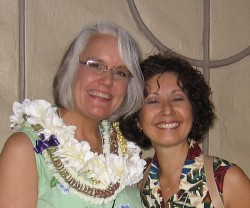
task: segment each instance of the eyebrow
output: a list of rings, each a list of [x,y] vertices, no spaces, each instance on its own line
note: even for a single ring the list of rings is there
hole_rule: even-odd
[[[179,91],[185,93],[182,89],[178,90],[173,90],[172,93],[179,92]]]
[[[106,66],[105,60],[104,62],[102,59],[101,59],[93,57],[89,57],[88,59],[87,57],[87,60],[91,60],[96,61]],[[111,68],[116,68],[127,69],[129,71],[126,65],[118,65],[120,66],[113,67]]]
[[[91,60],[99,62],[103,64],[105,62],[103,60],[93,57],[88,57],[90,58],[86,58],[86,60]]]
[[[158,90],[157,91],[149,93],[148,94],[147,96],[152,95],[159,95]],[[177,92],[181,92],[185,94],[186,94],[183,90],[179,89],[181,90],[175,90],[171,91],[172,94]]]

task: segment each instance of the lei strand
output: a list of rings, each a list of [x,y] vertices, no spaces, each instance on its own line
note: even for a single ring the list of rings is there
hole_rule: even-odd
[[[38,137],[34,148],[37,153],[42,155],[48,168],[52,173],[54,178],[73,194],[77,195],[81,198],[94,204],[99,204],[108,203],[115,199],[116,195],[124,188],[138,183],[142,178],[145,161],[140,158],[140,148],[133,143],[126,141],[119,129],[118,123],[111,124],[108,120],[103,120],[99,126],[103,141],[103,154],[98,155],[97,153],[91,152],[89,143],[85,141],[79,142],[74,137],[76,126],[66,126],[57,113],[58,108],[53,106],[44,100],[37,100],[31,101],[27,99],[22,103],[14,102],[13,107],[14,115],[10,116],[11,126],[14,132],[23,127],[28,127],[33,128]]]

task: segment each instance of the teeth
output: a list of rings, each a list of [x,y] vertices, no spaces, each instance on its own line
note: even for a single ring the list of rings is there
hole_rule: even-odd
[[[93,96],[102,98],[106,99],[110,99],[110,95],[103,93],[95,91],[89,91],[88,93]]]
[[[178,125],[177,121],[176,123],[169,123],[171,124],[162,123],[158,124],[157,127],[166,129],[170,129],[174,128],[178,126]]]

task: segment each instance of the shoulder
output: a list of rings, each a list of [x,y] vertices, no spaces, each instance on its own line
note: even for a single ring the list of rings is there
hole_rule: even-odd
[[[235,165],[234,165],[230,168],[229,168],[225,176],[225,185],[234,185],[238,186],[238,184],[245,184],[249,186],[250,184],[248,183],[250,183],[249,179],[245,173],[239,166]]]
[[[21,132],[17,132],[17,133],[12,134],[7,140],[4,146],[3,151],[3,152],[8,151],[15,151],[17,154],[21,149],[23,153],[24,148],[26,150],[32,150],[33,148],[32,144],[29,138],[25,133]]]
[[[26,134],[19,132],[17,133],[15,133],[8,138],[4,146],[0,156],[0,168],[2,165],[13,164],[17,164],[24,163],[30,160],[35,160],[34,155],[34,150],[31,142],[29,138]]]
[[[250,181],[249,179],[242,169],[236,165],[232,165],[234,166],[230,167],[225,175],[223,191],[224,192],[223,196],[226,207],[245,207],[249,206],[250,202]]]

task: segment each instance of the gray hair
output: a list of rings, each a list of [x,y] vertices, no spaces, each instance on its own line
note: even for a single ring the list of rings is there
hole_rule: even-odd
[[[66,52],[64,56],[57,72],[54,79],[53,84],[53,91],[54,101],[57,106],[65,108],[69,110],[74,110],[74,103],[72,93],[72,84],[74,76],[78,68],[79,61],[79,57],[91,37],[97,34],[110,34],[117,38],[118,42],[118,50],[122,60],[130,72],[132,73],[133,77],[129,80],[127,92],[123,102],[116,112],[107,119],[114,121],[122,117],[127,117],[137,111],[141,107],[143,100],[143,84],[144,86],[143,76],[140,69],[139,62],[139,57],[137,48],[133,38],[129,35],[127,31],[120,26],[113,22],[100,22],[100,23],[93,25],[88,26],[83,29],[74,40]]]

